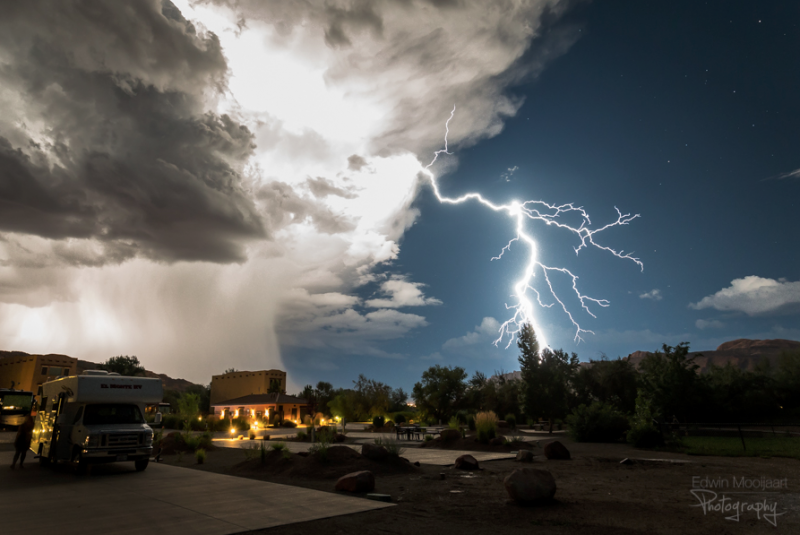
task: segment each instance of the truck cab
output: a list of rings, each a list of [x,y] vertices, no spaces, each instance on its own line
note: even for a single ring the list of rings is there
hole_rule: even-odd
[[[37,414],[31,447],[43,464],[66,462],[78,464],[79,471],[85,470],[89,464],[110,462],[133,461],[138,472],[146,469],[153,449],[153,430],[144,422],[145,405],[161,402],[163,396],[161,380],[152,378],[126,377],[111,373],[91,370],[82,375],[58,379],[43,385],[41,408]]]

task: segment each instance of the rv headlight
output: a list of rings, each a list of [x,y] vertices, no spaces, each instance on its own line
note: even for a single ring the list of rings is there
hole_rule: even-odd
[[[153,442],[153,437],[154,435],[152,430],[149,431],[144,433],[144,444],[147,446],[152,446]]]
[[[100,446],[100,434],[90,434],[85,437],[84,446],[88,448],[95,448]]]

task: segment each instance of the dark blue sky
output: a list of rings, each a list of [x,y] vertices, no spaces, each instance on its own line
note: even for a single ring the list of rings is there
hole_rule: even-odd
[[[537,309],[537,320],[552,346],[575,352],[583,359],[624,356],[635,350],[654,350],[662,343],[690,342],[694,350],[712,349],[724,341],[739,338],[800,338],[800,319],[796,300],[773,301],[777,294],[797,293],[800,229],[796,217],[800,178],[782,176],[800,168],[798,94],[800,90],[800,5],[793,3],[712,2],[599,2],[577,5],[550,30],[577,34],[577,40],[567,52],[549,63],[538,77],[510,90],[526,102],[500,135],[468,148],[455,147],[458,169],[439,179],[444,194],[453,196],[474,190],[497,202],[533,199],[584,206],[596,227],[616,219],[615,206],[642,218],[598,236],[600,243],[635,253],[645,264],[642,273],[635,264],[590,249],[575,257],[573,237],[532,223],[529,228],[538,241],[545,263],[572,268],[586,294],[612,302],[610,308],[594,308],[597,320],[579,312],[574,302],[567,302],[583,328],[595,331],[576,346],[568,319],[556,309]],[[414,203],[422,215],[402,239],[400,257],[387,270],[426,284],[425,293],[444,302],[421,312],[430,324],[384,346],[405,359],[346,358],[323,378],[345,387],[360,373],[409,390],[424,369],[433,364],[464,366],[468,372],[516,369],[517,346],[505,350],[492,347],[490,337],[479,329],[471,338],[458,341],[488,317],[505,321],[512,288],[527,256],[520,245],[501,261],[490,261],[514,234],[512,221],[477,204],[441,205],[427,188]],[[778,285],[772,293],[743,291],[699,309],[689,307],[747,277],[773,280]],[[320,380],[319,372],[305,368],[306,359],[288,354],[289,371],[302,383]],[[450,110],[443,110],[438,120],[443,127]],[[470,110],[460,108],[453,122]],[[517,166],[507,181],[502,174]]]

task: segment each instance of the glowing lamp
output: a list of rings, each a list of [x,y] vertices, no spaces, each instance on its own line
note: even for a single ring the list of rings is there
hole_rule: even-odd
[[[231,428],[230,431],[231,434],[235,434],[236,430],[235,428]]]

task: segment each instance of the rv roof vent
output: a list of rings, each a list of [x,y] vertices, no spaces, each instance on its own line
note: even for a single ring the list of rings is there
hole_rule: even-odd
[[[109,372],[108,372],[104,370],[85,370],[82,375],[95,375],[93,376],[100,375],[109,375]]]
[[[107,374],[111,376],[120,376],[120,374],[116,372],[108,372]]]

